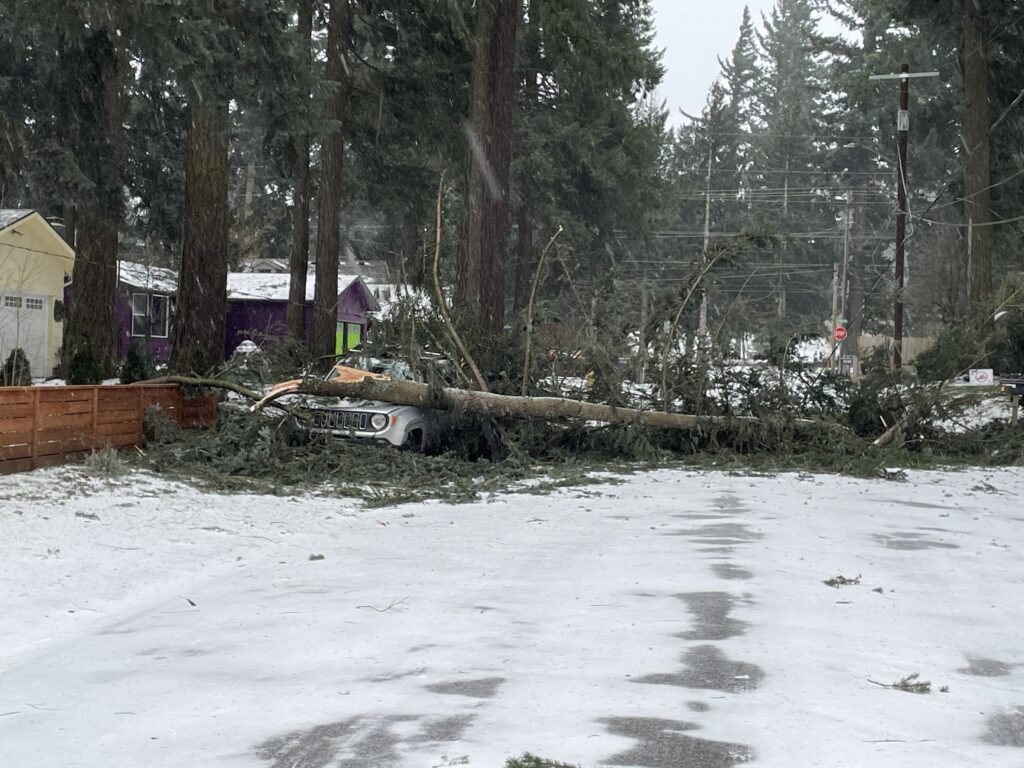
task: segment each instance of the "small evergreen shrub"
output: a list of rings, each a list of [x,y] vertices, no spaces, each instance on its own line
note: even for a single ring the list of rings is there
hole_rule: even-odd
[[[0,386],[30,386],[32,382],[30,366],[24,351],[20,348],[15,348],[10,353],[3,367],[0,371]]]
[[[139,343],[133,343],[129,348],[120,370],[120,380],[122,384],[130,384],[152,378],[154,374],[154,368],[147,351]]]
[[[99,367],[89,350],[82,350],[73,355],[69,364],[66,379],[68,384],[75,385],[95,385],[102,383],[102,375]]]
[[[88,474],[99,477],[119,477],[128,473],[129,465],[117,450],[108,446],[98,451],[95,451],[88,455],[84,461],[84,468]]]

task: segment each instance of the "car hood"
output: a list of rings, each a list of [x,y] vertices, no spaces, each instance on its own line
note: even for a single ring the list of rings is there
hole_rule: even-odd
[[[393,403],[359,398],[342,398],[326,396],[302,395],[293,393],[302,385],[302,379],[295,379],[276,384],[267,391],[264,399],[276,396],[283,391],[285,394],[274,398],[281,402],[298,408],[315,409],[360,410],[388,413],[398,410],[401,406]],[[387,380],[386,376],[340,365],[335,367],[333,372],[337,380],[346,381],[357,381],[367,378]]]
[[[403,407],[397,404],[380,401],[352,398],[345,398],[299,395],[289,395],[279,399],[297,408],[308,409],[352,410],[379,412],[389,414]]]

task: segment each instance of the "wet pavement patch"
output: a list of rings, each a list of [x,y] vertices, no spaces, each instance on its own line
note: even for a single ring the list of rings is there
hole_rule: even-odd
[[[427,690],[440,694],[451,695],[459,695],[474,698],[493,698],[496,694],[499,687],[505,682],[505,678],[496,677],[472,680],[463,680],[434,684],[426,686]]]
[[[414,740],[426,742],[451,742],[460,740],[474,718],[474,715],[461,715],[435,719],[424,723],[421,734]]]
[[[713,504],[717,509],[734,513],[747,512],[748,508],[744,504],[740,497],[732,494],[723,494],[715,498]]]
[[[355,717],[303,730],[298,730],[264,742],[257,749],[258,756],[271,763],[270,768],[374,768],[397,764],[400,758],[398,746],[408,743],[440,743],[460,740],[473,719],[472,715],[435,718],[420,722],[418,732],[408,736],[399,735],[393,726],[402,723],[412,723],[422,720],[418,715],[398,715],[383,717]]]
[[[713,573],[720,578],[728,580],[744,580],[751,579],[754,575],[750,571],[730,563],[717,563],[712,566]]]
[[[601,720],[611,734],[636,739],[639,744],[602,762],[606,765],[621,766],[640,766],[646,768],[724,768],[752,760],[753,754],[750,748],[744,745],[708,740],[687,734],[699,727],[692,723],[655,718],[636,718],[614,717]]]
[[[1017,706],[1014,711],[990,716],[987,721],[988,729],[983,738],[985,742],[997,746],[1024,748],[1024,707]]]
[[[995,660],[976,657],[967,657],[968,663],[967,667],[959,669],[958,672],[969,675],[983,677],[1000,677],[1009,675],[1013,667],[1013,665]]]
[[[364,682],[381,683],[394,681],[423,674],[427,671],[426,668],[415,669],[404,672],[400,672],[390,673],[364,678]]]
[[[666,532],[662,535],[687,537],[695,540],[703,552],[716,552],[727,554],[737,545],[751,542],[763,538],[763,534],[753,531],[745,525],[734,523],[713,523],[694,528],[680,529]]]
[[[691,711],[700,712],[704,712],[709,711],[711,707],[707,703],[698,701],[691,701],[687,702],[687,706]]]
[[[676,597],[685,602],[694,619],[694,629],[677,635],[683,639],[705,641],[722,640],[742,634],[748,625],[744,622],[730,618],[729,615],[737,601],[732,595],[724,592],[679,593]]]
[[[887,547],[893,549],[910,551],[930,549],[956,549],[958,545],[926,538],[923,534],[911,532],[897,532],[892,534],[873,534],[872,538]]]
[[[271,768],[292,768],[297,765],[306,768],[365,768],[397,762],[399,756],[396,749],[401,740],[389,726],[396,721],[393,717],[380,720],[355,717],[333,723],[293,732],[260,744],[258,754],[262,759],[271,761]]]
[[[741,692],[755,689],[764,678],[764,671],[756,665],[745,662],[731,660],[716,647],[709,645],[702,645],[687,651],[683,658],[685,669],[674,673],[657,673],[635,678],[635,682],[643,684],[668,685],[698,689],[705,689],[726,692]]]

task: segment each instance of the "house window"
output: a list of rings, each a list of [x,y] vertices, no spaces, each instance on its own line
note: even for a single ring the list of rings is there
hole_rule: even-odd
[[[26,309],[31,310],[44,310],[44,302],[42,299],[34,298],[25,298],[25,305]]]
[[[18,309],[22,308],[22,298],[17,296],[5,296],[3,303],[4,307]]]
[[[169,332],[170,300],[168,296],[159,294],[132,293],[132,337],[168,338]]]

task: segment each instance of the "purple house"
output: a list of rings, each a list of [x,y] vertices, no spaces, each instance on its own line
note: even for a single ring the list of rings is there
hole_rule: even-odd
[[[228,305],[226,323],[225,356],[229,357],[241,342],[250,340],[259,345],[267,339],[284,338],[290,281],[289,274],[248,272],[228,274]],[[370,289],[361,277],[354,275],[339,275],[336,341],[336,353],[340,354],[358,346],[366,334],[371,314],[380,310],[380,306]],[[306,285],[305,308],[305,341],[309,343],[311,332],[314,277],[311,273]]]
[[[124,261],[119,263],[119,281],[115,304],[115,313],[118,325],[118,352],[122,359],[133,342],[146,345],[153,360],[166,363],[170,354],[177,276],[174,270]],[[224,354],[228,358],[242,341],[253,341],[260,346],[270,339],[282,339],[285,333],[290,277],[287,273],[246,273],[228,274],[228,295]],[[372,292],[360,276],[338,275],[337,353],[342,353],[358,345],[367,333],[371,313],[381,309]],[[315,276],[311,273],[307,282],[305,302],[305,332],[308,343],[312,325],[312,304]]]
[[[120,260],[118,264],[118,286],[115,298],[115,316],[118,328],[118,359],[123,359],[132,343],[147,346],[151,357],[155,362],[165,362],[169,359],[172,333],[173,306],[177,285],[177,273],[173,270]]]

